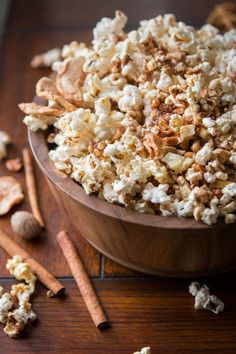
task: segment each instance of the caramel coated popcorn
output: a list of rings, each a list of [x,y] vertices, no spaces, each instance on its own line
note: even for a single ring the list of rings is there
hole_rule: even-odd
[[[35,286],[36,278],[27,263],[24,263],[21,257],[16,254],[13,258],[8,260],[6,267],[15,278],[20,281],[24,281],[17,284],[12,285],[10,293],[4,293],[2,287],[0,287],[0,323],[5,325],[3,330],[9,337],[13,338],[17,337],[24,328],[27,323],[35,320],[37,316],[36,315],[31,308],[30,298],[35,290]]]
[[[235,223],[236,196],[236,30],[232,29],[222,35],[215,26],[207,24],[198,30],[181,22],[177,22],[174,15],[169,14],[142,21],[139,28],[128,33],[123,31],[128,18],[120,11],[116,11],[114,19],[104,18],[97,24],[93,31],[93,40],[90,47],[83,43],[73,42],[64,46],[60,53],[61,59],[53,62],[52,68],[55,73],[53,78],[42,78],[38,83],[36,89],[38,96],[47,100],[47,106],[41,108],[37,105],[23,104],[19,107],[27,114],[23,121],[33,130],[46,129],[50,124],[56,128],[49,138],[50,142],[57,145],[49,151],[49,155],[55,166],[80,184],[87,194],[96,193],[99,198],[145,213],[167,216],[192,217],[209,225],[216,223],[219,217],[223,217],[226,223]]]
[[[218,298],[214,295],[210,295],[209,288],[205,285],[204,284],[201,288],[199,283],[197,282],[192,282],[189,287],[189,293],[193,296],[195,297],[195,306],[194,304],[195,309],[199,310],[207,310],[212,312],[215,314],[219,314],[219,313],[224,311],[224,303]]]

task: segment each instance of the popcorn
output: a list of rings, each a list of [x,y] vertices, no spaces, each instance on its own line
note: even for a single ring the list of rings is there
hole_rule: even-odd
[[[229,213],[229,215],[228,213],[225,217],[225,223],[228,224],[235,223],[236,221],[236,215],[234,214]]]
[[[205,223],[209,225],[211,225],[215,224],[219,215],[219,211],[217,207],[218,202],[219,202],[217,198],[216,197],[212,199],[210,204],[210,208],[206,208],[203,212],[201,216],[201,220]]]
[[[55,123],[55,127],[62,131],[63,131],[63,136],[70,139],[77,138],[80,143],[79,150],[86,149],[89,143],[94,137],[94,130],[96,122],[96,117],[94,113],[89,109],[80,108],[75,111],[66,113]]]
[[[155,213],[153,209],[152,208],[148,206],[148,203],[142,200],[139,201],[135,204],[134,209],[135,210],[142,213],[148,214],[152,214],[154,215]]]
[[[9,293],[5,293],[1,295],[0,300],[0,323],[6,323],[9,310],[12,308],[13,304],[13,302],[10,294]]]
[[[165,71],[161,71],[160,78],[157,84],[157,88],[160,90],[164,90],[170,88],[168,87],[172,86],[173,82],[170,76],[166,74],[166,72]]]
[[[223,195],[221,199],[221,203],[222,201],[223,203],[231,201],[235,196],[236,198],[236,183],[229,183],[229,184],[225,186],[222,190]]]
[[[135,352],[132,354],[151,354],[151,348],[149,347],[145,347],[140,350],[142,351]]]
[[[104,18],[99,22],[97,24],[93,31],[94,40],[100,40],[107,37],[110,33],[112,34],[116,34],[118,35],[122,33],[123,28],[124,28],[127,21],[127,17],[120,11],[116,11],[114,19]]]
[[[34,290],[36,279],[35,275],[32,272],[28,264],[23,262],[21,257],[16,255],[13,258],[8,260],[6,266],[6,267],[13,276],[18,280],[23,280],[29,285],[32,290]]]
[[[216,179],[222,180],[226,180],[224,181],[228,180],[228,174],[225,173],[221,171],[217,171],[215,174]]]
[[[194,169],[190,168],[187,170],[186,177],[186,178],[189,182],[194,183],[198,182],[198,181],[202,180],[203,176],[201,172],[196,172]]]
[[[220,208],[220,212],[223,216],[226,215],[224,216],[230,215],[230,213],[234,212],[236,209],[236,203],[235,201],[231,201],[231,202],[225,205]]]
[[[167,184],[161,184],[157,187],[153,186],[154,185],[150,182],[148,183],[147,183],[143,191],[142,195],[144,200],[146,201],[150,201],[155,204],[159,203],[160,204],[164,204],[162,205],[168,204],[171,202],[171,198],[168,196],[166,192],[168,191],[169,187],[169,185]]]
[[[128,18],[120,11],[116,11],[114,19],[104,18],[93,29],[93,40],[90,46],[83,43],[72,42],[64,46],[53,59],[52,69],[56,72],[54,78],[41,78],[36,87],[37,94],[49,102],[44,106],[34,104],[21,104],[20,107],[26,115],[23,122],[33,130],[45,130],[51,125],[55,128],[53,138],[56,147],[49,151],[49,156],[56,168],[81,184],[87,194],[96,193],[99,198],[131,208],[140,212],[153,213],[165,216],[193,217],[212,226],[221,216],[228,223],[235,221],[235,211],[231,203],[235,203],[236,131],[236,71],[235,50],[236,30],[231,30],[222,35],[213,25],[205,25],[198,30],[181,22],[177,22],[173,15],[158,16],[152,19],[141,21],[138,29],[127,33],[123,32]]]
[[[118,103],[118,105],[121,111],[126,112],[134,110],[140,109],[142,105],[142,100],[141,95],[137,87],[136,87],[132,85],[126,85],[123,90],[123,95],[120,99]]]
[[[187,202],[189,201],[186,202],[182,200],[183,201],[177,202],[179,201],[174,202],[174,203],[172,207],[177,210],[172,214],[179,216],[180,217],[191,217],[193,214],[193,209],[191,203]]]
[[[214,176],[212,173],[209,172],[205,172],[207,173],[204,173],[204,178],[206,181],[206,182],[210,184],[215,182],[216,180],[215,174]]]
[[[189,293],[193,296],[195,297],[195,306],[194,304],[195,309],[199,310],[204,309],[212,312],[215,314],[217,314],[224,311],[224,303],[218,298],[214,295],[210,295],[209,288],[205,285],[204,284],[201,288],[199,283],[197,282],[192,282],[189,287]]]
[[[193,159],[188,157],[186,158],[180,155],[170,152],[168,152],[162,159],[162,161],[166,163],[170,169],[171,169],[177,173],[180,173],[185,171],[190,167],[193,162]]]
[[[198,164],[203,165],[205,165],[211,158],[211,157],[213,150],[211,145],[207,143],[207,144],[204,145],[202,149],[201,149],[196,153],[195,160]]]
[[[236,153],[232,153],[231,158],[230,156],[229,160],[236,168]]]
[[[11,295],[13,298],[17,298],[18,302],[18,308],[8,313],[8,316],[6,324],[4,328],[4,332],[10,337],[13,338],[17,337],[24,328],[28,321],[33,322],[37,317],[35,313],[31,309],[30,296],[34,290],[30,286],[23,283],[21,283],[12,286]]]
[[[85,43],[79,43],[75,41],[74,41],[67,45],[64,45],[61,52],[61,54],[62,58],[73,57],[83,57],[87,58],[91,52],[91,50],[87,47]],[[58,71],[57,69],[56,71]],[[54,63],[55,65],[55,62]]]
[[[31,66],[34,68],[43,67],[49,67],[55,62],[59,60],[61,56],[61,52],[60,48],[54,48],[44,53],[36,55],[32,60],[31,62]]]
[[[53,124],[54,120],[55,122],[54,116],[53,118],[51,117],[45,119],[37,118],[39,117],[34,117],[31,115],[26,115],[24,118],[23,122],[28,126],[29,126],[32,131],[36,131],[42,129],[40,130],[45,130],[47,129],[49,125]]]
[[[182,127],[183,123],[184,120],[182,116],[178,114],[172,114],[171,116],[170,114],[170,119],[169,124],[170,128],[175,132],[176,132],[180,131],[181,127]]]
[[[97,115],[97,116],[106,118],[110,113],[111,109],[111,106],[109,97],[105,97],[107,96],[100,98],[95,102],[95,112]]]
[[[26,324],[30,321],[34,321],[37,317],[35,313],[31,310],[30,296],[34,293],[35,289],[36,276],[32,272],[30,268],[27,263],[24,263],[21,257],[16,255],[12,258],[7,261],[6,267],[14,277],[18,280],[24,280],[26,283],[19,283],[15,285],[12,285],[10,293],[3,293],[3,289],[1,287],[0,306],[0,322],[5,324],[4,331],[9,337],[13,338],[17,337],[24,328]]]

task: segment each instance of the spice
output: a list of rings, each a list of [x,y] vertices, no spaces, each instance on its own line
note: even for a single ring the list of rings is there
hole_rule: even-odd
[[[32,239],[36,237],[42,232],[42,228],[39,223],[37,219],[30,213],[25,211],[18,211],[11,216],[11,226],[14,232],[26,239]]]
[[[23,165],[23,164],[20,158],[16,158],[14,159],[8,159],[6,162],[6,167],[9,171],[13,172],[17,172],[21,170]]]
[[[42,228],[43,226],[44,228],[44,222],[39,208],[37,191],[36,186],[35,178],[32,163],[32,158],[30,152],[28,148],[24,148],[23,151],[23,159],[25,172],[26,184],[27,187],[30,204],[32,211],[35,217],[38,221]]]
[[[7,253],[11,256],[18,255],[22,257],[23,261],[27,262],[27,263],[42,284],[50,290],[56,295],[58,295],[64,292],[64,286],[50,273],[39,263],[34,259],[23,249],[12,240],[11,241],[10,237],[0,230],[0,247]]]
[[[65,231],[60,231],[57,236],[57,240],[63,254],[70,268],[72,274],[75,280],[83,298],[87,308],[94,322],[95,326],[101,329],[109,326],[108,321],[93,287],[81,260],[71,239]]]

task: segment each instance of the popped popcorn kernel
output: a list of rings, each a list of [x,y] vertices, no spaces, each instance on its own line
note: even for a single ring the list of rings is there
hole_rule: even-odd
[[[207,310],[213,312],[214,314],[218,314],[224,310],[224,303],[218,298],[214,295],[210,295],[209,288],[205,285],[204,284],[201,288],[199,283],[197,282],[192,282],[189,287],[189,293],[193,296],[195,297],[195,303],[194,305],[195,309],[200,310]]]

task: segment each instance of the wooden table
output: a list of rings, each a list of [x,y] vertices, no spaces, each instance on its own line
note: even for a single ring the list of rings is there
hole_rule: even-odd
[[[235,272],[206,279],[199,279],[201,283],[206,282],[210,287],[226,304],[225,312],[217,316],[208,312],[195,311],[193,307],[194,300],[188,293],[189,280],[151,277],[126,269],[114,263],[97,252],[80,237],[77,246],[111,322],[111,329],[101,332],[95,328],[56,243],[55,236],[60,229],[67,229],[73,237],[75,232],[68,220],[56,204],[41,173],[35,166],[40,197],[40,202],[47,228],[38,240],[27,242],[19,239],[12,232],[9,225],[10,214],[0,218],[0,228],[8,233],[63,282],[66,288],[66,297],[50,299],[46,297],[46,290],[39,284],[32,304],[38,316],[38,321],[27,328],[22,337],[17,340],[8,339],[0,329],[0,353],[74,353],[83,354],[98,353],[103,354],[124,353],[131,354],[136,350],[148,345],[152,347],[152,354],[189,353],[236,353],[236,297]],[[17,103],[30,101],[33,95],[36,81],[43,75],[48,75],[48,70],[33,70],[29,65],[32,56],[37,53],[73,40],[89,42],[91,38],[91,28],[101,16],[112,16],[116,8],[123,10],[130,16],[128,28],[135,27],[140,19],[151,17],[159,13],[176,12],[179,18],[197,25],[203,22],[214,1],[168,1],[163,0],[127,1],[102,1],[50,0],[40,1],[20,0],[12,3],[1,49],[0,65],[0,129],[10,133],[14,143],[9,150],[9,157],[20,156],[22,148],[27,145],[26,129],[22,122],[22,116],[17,107]],[[0,284],[8,289],[13,282],[5,268],[6,256],[1,250],[0,277]],[[13,210],[29,210],[27,192],[24,203]],[[8,175],[4,162],[0,162],[0,175]],[[25,188],[24,173],[14,174]]]

